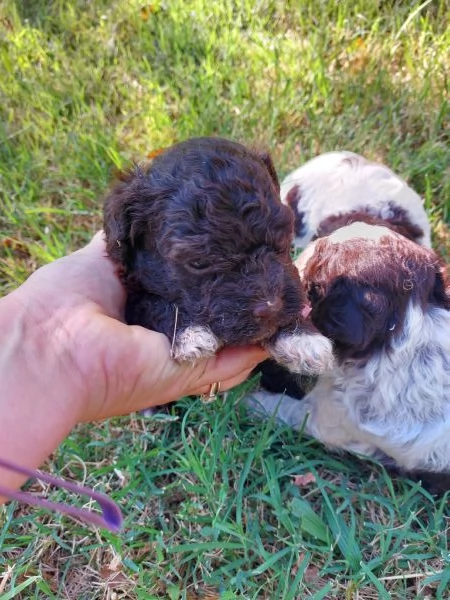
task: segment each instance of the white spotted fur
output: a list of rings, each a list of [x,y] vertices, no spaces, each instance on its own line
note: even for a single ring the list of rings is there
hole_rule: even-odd
[[[272,345],[267,345],[267,348],[272,357],[281,365],[288,369],[290,372],[307,375],[317,375],[331,369],[334,362],[333,348],[332,343],[329,339],[322,335],[317,333],[307,334],[303,333],[295,334],[290,334],[280,335]]]
[[[172,350],[172,358],[178,362],[187,362],[194,363],[199,359],[213,356],[217,351],[221,345],[218,339],[209,328],[201,326],[190,326],[178,332],[177,331]]]
[[[332,215],[341,214],[356,210],[363,210],[387,220],[391,215],[391,201],[406,211],[411,221],[422,229],[424,235],[418,242],[427,247],[431,247],[430,226],[423,205],[423,201],[417,193],[408,186],[406,182],[384,165],[372,162],[359,155],[346,151],[322,153],[289,174],[281,184],[281,199],[285,204],[287,195],[294,185],[299,186],[300,198],[298,204],[297,211],[304,214],[305,232],[295,240],[296,247],[303,248],[311,241],[323,220]]]

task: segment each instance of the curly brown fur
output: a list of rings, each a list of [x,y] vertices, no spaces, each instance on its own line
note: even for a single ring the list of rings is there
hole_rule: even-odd
[[[172,353],[178,361],[192,361],[212,354],[223,345],[240,345],[250,343],[264,343],[276,358],[293,371],[322,370],[332,359],[331,344],[300,316],[305,296],[295,267],[290,258],[290,248],[293,237],[293,214],[280,200],[278,179],[270,156],[252,151],[239,144],[220,138],[195,138],[170,147],[145,167],[136,167],[124,175],[105,200],[104,221],[108,254],[118,266],[127,291],[126,320],[163,333],[171,340],[175,334]],[[292,359],[286,360],[286,344],[302,342],[304,337],[308,348],[308,357],[297,351]]]

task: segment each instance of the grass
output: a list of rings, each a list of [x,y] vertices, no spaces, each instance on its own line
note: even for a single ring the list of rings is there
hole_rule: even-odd
[[[450,216],[450,34],[447,1],[405,2],[398,0],[262,0],[82,1],[6,0],[0,4],[0,292],[12,290],[35,268],[80,246],[101,225],[101,199],[115,170],[174,142],[193,135],[216,134],[269,147],[281,176],[318,152],[346,148],[385,162],[402,175],[424,196],[433,226],[435,244],[448,258],[450,246],[446,229]],[[253,420],[238,403],[244,390],[238,388],[223,405],[205,406],[198,401],[180,400],[170,417],[153,420],[135,416],[77,428],[48,462],[47,469],[106,491],[122,505],[127,523],[121,536],[89,529],[62,516],[10,504],[0,511],[0,598],[53,599],[284,599],[410,599],[449,598],[450,566],[448,499],[433,500],[421,487],[406,480],[392,479],[378,464],[328,453],[322,446],[287,429]],[[296,476],[309,474],[310,484]]]

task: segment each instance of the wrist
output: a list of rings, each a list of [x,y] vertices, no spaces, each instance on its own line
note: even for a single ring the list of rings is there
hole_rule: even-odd
[[[26,466],[35,467],[39,466],[67,435],[80,419],[83,398],[72,378],[68,379],[65,353],[55,343],[55,333],[52,329],[51,319],[45,317],[38,307],[32,307],[24,303],[20,295],[14,292],[0,300],[0,329],[1,333],[0,356],[0,368],[2,392],[0,396],[0,457],[12,459]],[[21,483],[21,478],[14,475],[5,476],[12,485]],[[4,472],[0,472],[4,481]]]

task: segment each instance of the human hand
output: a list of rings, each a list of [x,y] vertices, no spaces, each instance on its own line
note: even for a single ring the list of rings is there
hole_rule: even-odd
[[[267,356],[265,351],[255,347],[225,348],[214,357],[200,361],[194,366],[177,364],[170,358],[170,342],[164,335],[136,326],[125,325],[122,320],[125,292],[106,253],[102,234],[97,234],[86,247],[39,269],[20,287],[0,300],[0,379],[2,386],[0,397],[0,457],[30,468],[38,467],[57,447],[77,423],[107,418],[170,402],[183,396],[207,393],[212,383],[220,381],[222,390],[227,390],[245,379],[253,367]],[[0,483],[15,489],[22,483],[26,476],[0,468]]]
[[[210,359],[203,359],[194,366],[177,364],[170,358],[170,342],[164,335],[136,326],[128,326],[122,322],[125,294],[114,267],[107,257],[102,234],[98,233],[87,246],[38,270],[14,293],[17,300],[30,308],[30,326],[46,332],[46,336],[60,360],[59,369],[66,376],[58,378],[65,387],[72,387],[79,402],[79,420],[88,421],[110,417],[173,401],[183,396],[206,393],[214,382],[221,381],[221,390],[227,390],[244,380],[256,364],[267,357],[266,351],[256,347],[226,348]]]

